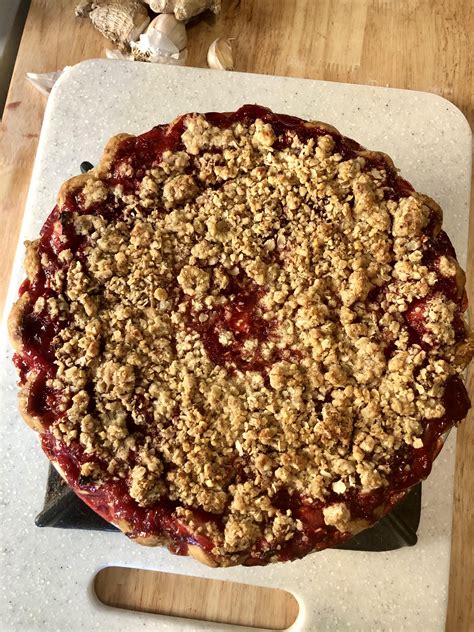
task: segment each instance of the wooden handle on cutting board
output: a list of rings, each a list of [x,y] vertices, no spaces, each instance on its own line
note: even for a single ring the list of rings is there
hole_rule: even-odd
[[[210,622],[276,630],[285,630],[295,622],[299,612],[298,602],[292,594],[284,590],[213,579],[201,578],[171,573],[121,567],[107,567],[97,573],[94,584],[96,594],[99,600],[106,605],[126,609],[170,616],[195,619]]]

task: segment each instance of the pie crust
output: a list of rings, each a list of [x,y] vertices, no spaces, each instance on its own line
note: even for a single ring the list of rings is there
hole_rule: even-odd
[[[430,471],[446,431],[465,417],[470,404],[460,375],[474,353],[474,343],[462,318],[466,307],[465,278],[448,237],[442,230],[441,207],[401,178],[388,155],[367,150],[325,123],[305,121],[250,104],[233,113],[185,114],[140,136],[118,135],[111,139],[97,168],[66,181],[37,241],[26,242],[25,279],[8,321],[20,382],[19,407],[24,420],[41,435],[42,448],[69,485],[89,506],[140,544],[163,547],[213,566],[258,565],[294,559],[340,543],[379,519]]]

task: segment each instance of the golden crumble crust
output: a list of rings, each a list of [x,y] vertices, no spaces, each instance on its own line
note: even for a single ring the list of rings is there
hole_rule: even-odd
[[[328,544],[307,541],[316,510],[330,544],[368,526],[400,498],[400,490],[393,487],[398,456],[425,448],[427,420],[457,420],[447,408],[447,385],[458,378],[474,351],[463,319],[465,279],[451,246],[443,238],[440,207],[399,178],[390,159],[345,139],[330,125],[302,122],[282,129],[279,117],[261,108],[256,115],[220,124],[209,115],[189,114],[153,132],[164,139],[174,134],[175,144],[150,163],[138,145],[127,153],[135,138],[124,134],[111,140],[99,167],[66,183],[61,190],[57,211],[38,241],[27,244],[28,287],[11,313],[10,332],[24,376],[23,401],[38,378],[25,359],[29,325],[51,328],[51,353],[41,366],[42,383],[50,398],[35,410],[31,403],[22,407],[34,428],[48,436],[48,454],[71,484],[57,449],[81,452],[76,490],[94,506],[93,495],[118,484],[141,511],[172,503],[173,519],[187,538],[187,553],[200,549],[201,561],[223,565],[245,562],[265,551],[267,561],[275,561],[291,542],[302,541],[308,552]],[[165,528],[147,534],[134,527],[132,519],[115,519],[122,529],[144,544],[171,543]],[[381,494],[369,518],[358,513],[354,503]],[[45,233],[52,248],[42,246]]]

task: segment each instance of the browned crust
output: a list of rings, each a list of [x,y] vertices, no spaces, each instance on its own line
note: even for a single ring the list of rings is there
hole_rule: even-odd
[[[121,133],[114,136],[107,142],[101,158],[97,166],[86,173],[75,176],[64,182],[59,191],[57,203],[60,208],[64,206],[64,203],[68,195],[81,188],[90,180],[96,180],[106,176],[109,172],[120,145],[126,139],[132,136],[126,133]]]
[[[20,388],[18,396],[19,400],[18,407],[19,405],[19,411],[25,422],[29,427],[41,434],[45,430],[42,422],[41,417],[34,415],[29,412],[29,408],[28,401],[29,403],[31,389],[36,381],[37,377],[38,377],[36,372],[31,372],[28,376],[26,383]]]
[[[83,188],[88,181],[102,179],[108,175],[121,144],[124,140],[133,136],[125,132],[114,136],[107,142],[101,158],[95,168],[84,174],[75,176],[64,182],[60,189],[57,200],[58,207],[62,208],[68,196],[78,190]],[[24,351],[22,332],[22,319],[29,302],[29,294],[25,291],[13,306],[8,321],[9,336],[15,351],[20,354]],[[245,561],[247,555],[243,554],[239,557],[233,555],[234,559],[223,557],[214,558],[197,545],[187,544],[187,554],[199,562],[211,567],[222,567],[238,565]],[[19,391],[19,410],[26,423],[34,430],[41,434],[45,430],[40,417],[32,416],[28,411],[27,405],[30,389],[37,377],[33,372]],[[409,194],[423,202],[431,210],[431,236],[435,237],[441,232],[443,215],[440,206],[429,196],[414,191]],[[40,263],[38,255],[38,240],[31,242],[25,242],[26,250],[25,267],[29,281],[33,283],[40,270]],[[351,151],[364,158],[383,162],[388,170],[397,172],[391,157],[382,152],[368,150],[362,147]],[[138,543],[147,546],[169,546],[176,543],[167,535],[144,535],[132,538]],[[468,340],[458,345],[456,356],[459,364],[467,364],[474,355],[474,337],[471,336]],[[392,499],[388,504],[381,505],[375,511],[379,518],[389,512],[410,490],[405,490]],[[335,127],[320,121],[302,121],[303,126],[323,129],[333,135],[344,137]],[[366,520],[352,520],[348,525],[348,532],[354,535],[374,524]],[[463,295],[465,284],[465,275],[456,260],[457,269],[456,278],[459,296]],[[126,535],[130,534],[132,527],[125,519],[113,523]],[[182,120],[183,116],[178,116],[168,126],[168,132]],[[57,462],[51,461],[66,482],[66,476]],[[79,496],[88,497],[88,492],[75,490]]]
[[[171,544],[171,540],[163,535],[150,535],[148,536],[140,536],[133,538],[134,542],[144,546],[154,547],[157,546],[167,546]],[[130,525],[126,521],[122,521],[122,527],[118,523],[114,523],[121,531],[125,533],[130,532]]]
[[[437,236],[441,230],[442,226],[443,218],[443,212],[439,204],[430,197],[424,194],[414,192],[413,195],[419,199],[430,209],[431,213],[432,234],[431,235],[433,238]]]
[[[22,354],[24,351],[23,334],[23,328],[22,324],[24,315],[30,303],[29,297],[29,293],[25,291],[14,304],[9,315],[7,323],[8,332],[11,343],[14,349],[18,354]]]
[[[25,247],[26,251],[24,265],[27,275],[28,279],[32,282],[39,275],[41,268],[41,262],[38,250],[39,242],[38,239],[33,241],[25,241]]]
[[[208,566],[213,567],[224,566],[224,564],[218,564],[216,560],[207,554],[203,549],[196,545],[190,544],[187,547],[188,555],[195,559],[197,561]],[[225,564],[228,566],[230,564]]]
[[[470,361],[474,356],[474,333],[468,329],[467,325],[465,325],[468,332],[468,336],[467,340],[457,345],[455,353],[455,363],[459,366],[465,367]]]

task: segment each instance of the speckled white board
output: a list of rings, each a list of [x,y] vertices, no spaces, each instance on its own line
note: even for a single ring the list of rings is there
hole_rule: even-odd
[[[99,605],[93,594],[92,580],[99,567],[115,564],[148,568],[284,588],[293,592],[302,604],[295,630],[443,630],[446,610],[450,544],[454,455],[454,432],[449,439],[423,489],[423,504],[418,545],[385,554],[328,550],[293,563],[262,568],[208,569],[189,559],[175,557],[163,550],[140,547],[119,534],[35,528],[33,519],[42,506],[48,464],[39,447],[36,436],[20,420],[16,405],[16,386],[3,324],[0,375],[0,423],[1,545],[1,588],[0,627],[5,630],[197,630],[222,629],[222,626],[116,610]],[[59,185],[67,178],[78,173],[81,160],[98,161],[107,138],[121,131],[138,133],[187,111],[232,110],[243,104],[256,102],[280,112],[327,121],[368,147],[389,153],[404,175],[417,189],[435,198],[445,210],[445,224],[464,266],[466,257],[471,159],[471,131],[463,115],[447,100],[425,93],[295,79],[102,60],[87,61],[67,71],[55,87],[48,103],[29,194],[21,241],[35,236],[54,204]],[[13,273],[7,312],[22,276],[23,250],[20,246]]]

